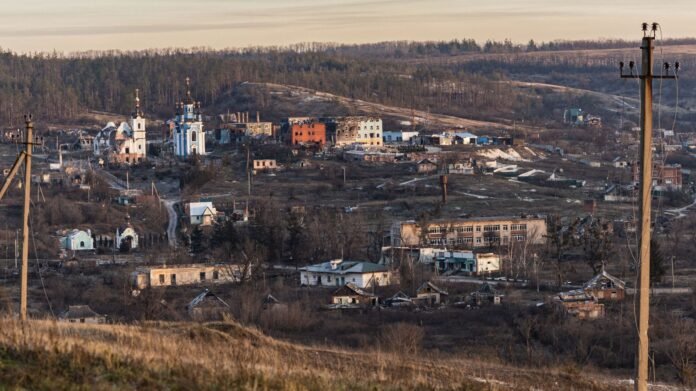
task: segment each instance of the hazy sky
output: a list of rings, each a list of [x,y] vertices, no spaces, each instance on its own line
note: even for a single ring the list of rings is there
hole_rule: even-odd
[[[0,0],[0,47],[18,52],[55,50],[68,52],[95,49],[133,49],[206,46],[216,48],[279,45],[301,42],[372,42],[388,40],[435,40],[467,37],[478,40],[510,38],[514,41],[599,38],[640,38],[639,24],[643,21],[657,21],[662,24],[665,37],[696,37],[696,8],[690,0],[671,0],[666,2],[639,0],[525,0],[250,0]]]

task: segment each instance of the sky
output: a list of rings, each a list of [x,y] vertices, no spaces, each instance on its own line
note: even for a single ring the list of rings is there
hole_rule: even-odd
[[[335,0],[19,0],[0,0],[0,47],[21,53],[58,51],[67,53],[91,50],[208,47],[217,49],[256,46],[285,45],[302,42],[362,43],[396,40],[447,40],[455,38],[472,38],[478,41],[510,39],[514,42],[525,43],[530,39],[545,41],[561,39],[641,38],[639,23],[656,21],[661,24],[665,38],[696,37],[696,8],[688,0],[671,0],[665,4],[652,0],[576,0]]]

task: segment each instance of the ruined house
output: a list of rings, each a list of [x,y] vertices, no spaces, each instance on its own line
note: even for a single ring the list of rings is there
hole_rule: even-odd
[[[593,296],[600,301],[620,301],[624,299],[625,295],[625,283],[619,279],[602,270],[602,272],[598,274],[591,279],[583,286],[583,290],[588,294]]]
[[[359,307],[374,306],[378,304],[378,297],[361,289],[352,283],[348,283],[333,292],[331,296],[332,298],[330,308],[340,308],[348,306],[351,307]]]
[[[553,298],[553,301],[559,310],[566,313],[577,317],[580,319],[594,319],[604,317],[605,313],[604,305],[598,302],[597,298],[588,293],[583,290],[574,290],[566,292],[562,292]]]
[[[474,292],[469,295],[469,301],[474,305],[479,306],[483,305],[490,304],[498,305],[502,303],[503,294],[500,293],[489,284],[485,282],[478,290]]]
[[[225,315],[230,313],[230,306],[222,299],[207,289],[205,289],[202,293],[196,296],[186,307],[189,315],[194,321],[202,321],[221,320]]]
[[[430,306],[434,306],[439,305],[443,303],[444,296],[448,296],[447,292],[441,289],[430,282],[424,282],[416,291],[416,296],[415,301],[419,304]]]

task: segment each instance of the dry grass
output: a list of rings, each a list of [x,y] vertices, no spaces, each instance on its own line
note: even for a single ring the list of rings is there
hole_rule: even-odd
[[[468,360],[386,354],[377,350],[365,353],[328,348],[300,346],[275,340],[255,330],[246,328],[230,321],[204,324],[174,323],[155,323],[139,325],[102,325],[68,324],[37,320],[24,324],[11,318],[2,318],[0,325],[0,388],[57,389],[284,389],[292,390],[333,389],[420,389],[497,390],[517,389],[616,390],[616,386],[595,377],[591,379],[568,370],[527,370]]]

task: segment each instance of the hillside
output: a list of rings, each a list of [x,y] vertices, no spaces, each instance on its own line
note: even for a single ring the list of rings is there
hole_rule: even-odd
[[[613,382],[603,377],[568,367],[563,370],[551,369],[522,369],[487,363],[478,360],[396,355],[377,351],[366,352],[302,346],[278,341],[229,321],[204,324],[173,323],[147,324],[132,326],[114,325],[63,324],[50,321],[33,321],[25,326],[13,319],[3,318],[0,322],[0,383],[9,388],[48,389],[88,388],[93,389],[262,389],[324,390],[329,389],[420,389],[501,390],[523,389],[612,390],[622,389],[622,382]]]

